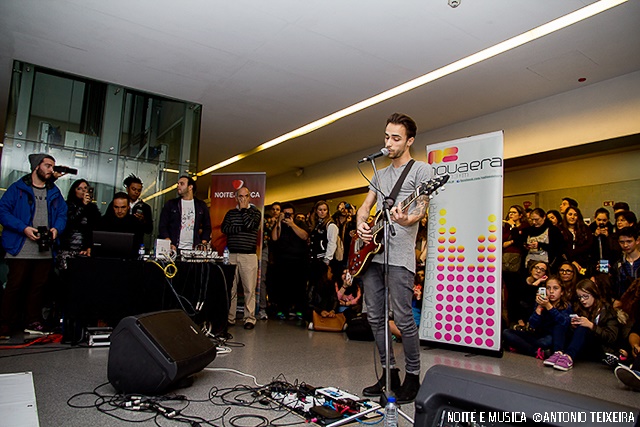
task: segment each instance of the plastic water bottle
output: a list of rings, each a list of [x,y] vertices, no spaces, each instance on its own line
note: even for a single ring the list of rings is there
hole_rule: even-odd
[[[144,244],[141,244],[138,251],[138,259],[142,260],[144,258],[145,254],[145,248]]]
[[[229,259],[230,253],[227,247],[225,247],[223,253],[223,262],[225,265],[230,263]]]
[[[396,398],[392,396],[387,398],[387,403],[385,407],[385,411],[384,426],[387,427],[398,427],[398,409],[396,403]]]

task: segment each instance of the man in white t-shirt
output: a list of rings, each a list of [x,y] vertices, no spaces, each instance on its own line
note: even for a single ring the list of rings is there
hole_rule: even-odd
[[[211,237],[211,224],[209,210],[205,202],[195,197],[196,183],[191,177],[183,176],[178,179],[177,188],[178,198],[167,201],[161,211],[159,226],[159,238],[170,240],[173,249],[192,249],[199,244],[207,244]]]

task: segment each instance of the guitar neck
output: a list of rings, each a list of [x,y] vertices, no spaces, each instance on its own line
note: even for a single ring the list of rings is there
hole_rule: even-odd
[[[404,211],[419,197],[422,192],[420,188],[417,188],[411,195],[399,204],[399,210]],[[381,210],[376,217],[376,224],[372,227],[372,231],[374,235],[378,233],[382,228],[384,223],[381,219],[383,213]]]

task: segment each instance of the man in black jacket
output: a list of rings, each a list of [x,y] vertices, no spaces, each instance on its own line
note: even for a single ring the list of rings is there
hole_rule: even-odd
[[[134,216],[139,221],[142,226],[142,229],[145,234],[151,234],[153,227],[153,214],[150,205],[146,204],[140,197],[143,186],[141,179],[133,174],[130,174],[123,182],[130,200],[130,214]]]
[[[171,241],[172,249],[192,249],[199,244],[207,244],[211,238],[211,223],[209,210],[205,202],[194,197],[196,186],[195,182],[190,176],[180,176],[177,185],[178,198],[167,201],[161,211],[159,226],[159,238]]]
[[[116,193],[105,214],[101,219],[96,229],[101,231],[125,233],[130,233],[134,235],[133,247],[130,256],[133,257],[137,254],[138,249],[142,243],[143,239],[143,233],[142,228],[137,220],[133,216],[129,215],[129,199],[126,193],[122,192]]]

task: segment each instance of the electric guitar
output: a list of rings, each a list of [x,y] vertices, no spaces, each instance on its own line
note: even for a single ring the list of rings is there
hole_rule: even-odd
[[[361,238],[355,238],[351,241],[348,263],[348,273],[353,277],[363,274],[369,265],[374,255],[382,251],[384,246],[378,233],[383,229],[384,224],[382,211],[379,211],[373,219],[368,223],[373,233],[373,238],[369,243],[365,243]],[[443,176],[421,183],[409,197],[400,203],[399,207],[403,212],[420,196],[425,195],[430,198],[450,179],[449,175],[443,175]]]

